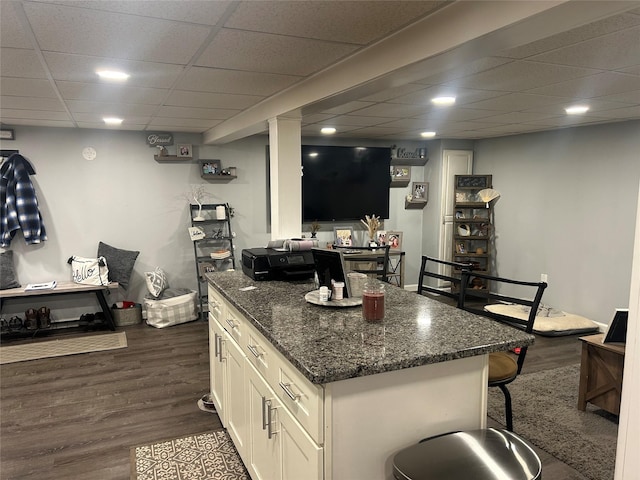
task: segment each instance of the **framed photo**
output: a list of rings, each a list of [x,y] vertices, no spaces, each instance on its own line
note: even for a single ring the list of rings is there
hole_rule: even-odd
[[[353,232],[351,227],[334,227],[335,240],[335,244],[339,246],[353,246]]]
[[[222,170],[221,165],[221,160],[205,160],[201,162],[201,175],[221,175]]]
[[[411,168],[408,166],[398,166],[390,165],[391,181],[394,182],[407,182],[407,185],[410,180],[411,174]]]
[[[412,182],[412,201],[417,202],[426,202],[428,199],[428,182]]]
[[[15,134],[13,129],[3,128],[1,129],[0,130],[0,139],[7,140],[15,140]]]
[[[177,147],[177,157],[186,158],[191,158],[192,156],[192,145],[188,144],[178,144]]]
[[[214,262],[203,262],[198,264],[198,268],[200,277],[204,278],[206,273],[211,273],[216,271],[215,267]]]
[[[401,250],[402,246],[402,232],[396,231],[387,231],[386,236],[387,244],[390,245],[390,250]]]
[[[465,245],[463,242],[460,242],[456,244],[456,253],[461,254],[465,254],[467,253]]]
[[[383,246],[387,244],[387,232],[383,230],[380,230],[376,232],[376,242],[377,242],[379,246]]]

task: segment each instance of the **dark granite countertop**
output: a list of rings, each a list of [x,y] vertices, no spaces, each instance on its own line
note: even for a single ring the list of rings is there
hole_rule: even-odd
[[[304,295],[313,289],[312,282],[254,281],[239,270],[207,274],[208,281],[232,304],[306,377],[314,384],[323,384],[351,378],[511,349],[532,344],[534,337],[519,330],[391,285],[386,285],[385,319],[378,323],[369,323],[362,319],[361,307],[334,308],[315,305],[305,301]],[[253,290],[243,291],[239,289],[255,285]]]

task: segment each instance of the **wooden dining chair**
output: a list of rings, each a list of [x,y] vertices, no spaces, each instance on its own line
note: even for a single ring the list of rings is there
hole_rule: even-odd
[[[528,333],[532,333],[535,319],[547,283],[522,281],[493,276],[473,271],[462,271],[459,305],[461,309],[499,321],[523,330]],[[489,353],[489,387],[499,387],[505,396],[506,427],[508,431],[513,431],[512,409],[511,396],[507,387],[521,372],[527,352],[527,346],[522,346],[516,356],[507,352]],[[520,305],[524,312],[528,313],[526,320],[519,319],[491,312],[483,307],[493,303],[506,303]]]

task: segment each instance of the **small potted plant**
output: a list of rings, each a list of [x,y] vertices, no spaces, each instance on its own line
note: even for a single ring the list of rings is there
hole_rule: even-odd
[[[376,237],[376,233],[380,225],[380,216],[376,217],[375,215],[365,215],[365,219],[360,220],[363,225],[367,227],[369,238],[369,246],[377,246]]]
[[[317,220],[314,220],[311,224],[311,238],[316,238],[317,233],[320,229],[320,225]]]

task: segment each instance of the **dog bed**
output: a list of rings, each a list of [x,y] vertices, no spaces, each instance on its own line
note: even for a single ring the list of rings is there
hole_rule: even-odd
[[[554,309],[550,307],[541,305],[538,310],[538,314],[534,322],[533,333],[545,336],[558,336],[591,333],[599,330],[598,325],[590,319],[577,315]],[[490,312],[505,316],[516,318],[522,320],[527,320],[529,313],[528,308],[518,304],[494,304],[492,305],[487,305],[483,308]]]

